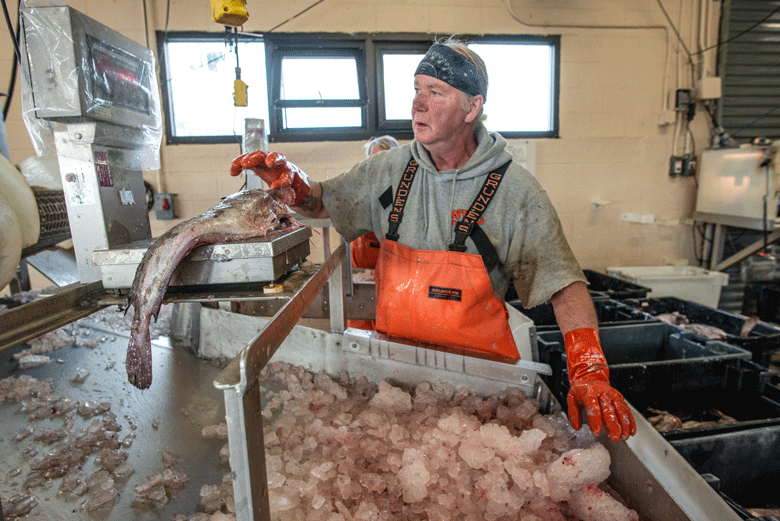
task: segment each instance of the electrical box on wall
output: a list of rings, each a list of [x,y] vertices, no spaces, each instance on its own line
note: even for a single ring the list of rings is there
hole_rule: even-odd
[[[674,102],[675,110],[680,111],[688,110],[689,106],[693,101],[693,91],[690,89],[677,89],[675,92],[675,97]]]
[[[703,100],[714,99],[719,99],[722,95],[722,83],[720,77],[703,77],[700,82],[698,97]]]
[[[170,220],[176,218],[174,207],[174,194],[166,193],[159,193],[154,195],[155,201],[155,215],[158,220]]]
[[[670,163],[670,169],[669,173],[670,177],[675,177],[679,176],[683,177],[688,176],[692,176],[696,174],[696,158],[691,154],[686,153],[680,156],[671,156]]]

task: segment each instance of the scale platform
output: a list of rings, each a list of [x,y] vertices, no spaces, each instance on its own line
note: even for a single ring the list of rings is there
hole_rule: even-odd
[[[180,286],[261,282],[270,282],[279,278],[305,259],[310,253],[309,239],[312,231],[306,227],[294,230],[273,232],[264,237],[244,242],[200,245],[193,249],[177,267],[168,286]],[[131,288],[138,267],[145,253],[155,240],[150,238],[132,242],[119,247],[105,250],[95,250],[92,255],[94,264],[99,267],[103,286],[108,289]]]

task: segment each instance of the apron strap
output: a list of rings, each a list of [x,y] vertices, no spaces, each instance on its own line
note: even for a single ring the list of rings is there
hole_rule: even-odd
[[[396,192],[395,199],[393,200],[392,209],[388,217],[389,223],[389,231],[384,237],[391,240],[397,241],[399,237],[397,230],[402,220],[404,207],[408,198],[409,192],[419,165],[412,157],[405,169],[402,177]]]
[[[466,252],[465,239],[470,236],[484,260],[489,273],[498,262],[498,255],[488,237],[477,223],[493,198],[498,187],[512,160],[510,160],[488,175],[479,193],[461,221],[457,222],[455,226],[455,240],[448,246],[449,251]]]
[[[499,260],[497,252],[486,234],[477,223],[493,197],[499,185],[511,162],[510,160],[488,175],[480,191],[463,219],[456,224],[454,242],[448,246],[449,251],[466,252],[465,239],[471,237],[478,251],[483,258],[487,271],[490,272],[498,264]],[[384,237],[395,242],[399,239],[398,228],[402,220],[404,208],[407,201],[411,186],[419,165],[412,157],[406,167],[396,192],[388,219],[390,228]]]

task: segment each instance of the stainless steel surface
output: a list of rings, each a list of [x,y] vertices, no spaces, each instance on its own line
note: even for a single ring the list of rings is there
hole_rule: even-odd
[[[220,462],[219,452],[226,440],[202,438],[201,432],[204,427],[224,422],[222,396],[211,383],[220,370],[215,364],[199,359],[184,349],[171,349],[163,339],[153,341],[154,381],[151,388],[142,392],[127,382],[124,360],[128,341],[127,331],[107,330],[106,325],[80,321],[81,337],[98,341],[95,349],[67,347],[51,352],[52,361],[42,367],[21,371],[7,359],[15,350],[5,353],[0,378],[25,374],[39,379],[52,378],[54,393],[80,401],[111,402],[111,409],[122,428],[119,432],[120,439],[132,433],[136,436],[129,448],[122,448],[129,453],[128,462],[136,471],[125,481],[115,480],[119,495],[112,509],[88,513],[79,508],[85,497],[69,500],[57,494],[61,479],[55,479],[42,487],[31,489],[39,504],[23,519],[31,521],[117,520],[124,521],[170,520],[175,514],[191,515],[196,512],[202,485],[219,485],[224,475],[230,472],[228,465]],[[30,462],[42,458],[49,445],[32,441],[32,436],[22,441],[12,441],[19,428],[30,426],[37,432],[62,427],[64,416],[30,422],[17,403],[0,403],[0,436],[4,449],[0,455],[0,493],[5,498],[25,491],[21,486],[30,470]],[[155,507],[133,508],[134,487],[165,468],[161,458],[163,448],[171,449],[175,458],[174,470],[187,474],[188,482],[165,503]],[[73,431],[85,428],[97,417],[85,418],[75,414]],[[83,471],[87,476],[98,469],[94,454],[87,459]],[[39,454],[33,458],[21,454],[26,447],[40,444]],[[80,370],[90,372],[83,383],[74,382]],[[22,472],[14,477],[10,475],[15,468]]]
[[[27,263],[32,266],[56,285],[60,287],[80,282],[74,253],[72,249],[55,248],[43,250],[26,258]]]
[[[261,238],[244,242],[201,245],[193,249],[174,271],[169,286],[177,286],[208,284],[234,284],[275,281],[305,259],[310,253],[309,239],[312,231],[307,228],[300,228],[292,231],[275,232]],[[140,240],[110,248],[94,250],[92,257],[95,265],[99,267],[105,288],[128,288],[132,285],[138,265],[154,240],[150,238]]]
[[[86,283],[101,280],[100,268],[92,260],[92,251],[99,249],[106,249],[151,237],[151,230],[146,203],[146,195],[142,173],[144,167],[141,154],[143,137],[141,131],[102,123],[75,123],[67,125],[67,130],[55,132],[55,139],[74,249],[81,282]]]
[[[760,148],[751,148],[704,150],[701,155],[700,170],[698,176],[698,187],[694,220],[758,230],[774,230],[777,224],[778,192],[778,175],[773,161],[767,167],[761,166],[768,153],[774,153],[774,149],[765,150]]]
[[[610,453],[612,462],[608,483],[628,501],[630,507],[638,511],[641,520],[664,521],[689,520],[694,521],[706,520],[737,521],[741,519],[681,455],[649,423],[639,411],[631,407],[637,426],[637,434],[625,442],[612,442],[604,435],[600,439]]]
[[[376,289],[373,281],[354,282],[352,286],[353,292],[352,296],[346,295],[345,302],[347,317],[351,319],[374,320],[376,311]],[[242,301],[233,302],[233,311],[247,315],[272,317],[286,301],[282,298],[255,298],[250,294],[242,293]],[[303,318],[329,319],[330,315],[330,304],[331,300],[327,292],[323,291],[315,299],[303,314]],[[282,294],[286,298],[290,294]]]
[[[346,325],[346,311],[345,300],[348,287],[351,296],[352,279],[351,270],[351,258],[349,255],[349,244],[343,241],[341,245],[334,254],[342,252],[343,256],[338,265],[334,267],[333,272],[328,281],[328,294],[330,302],[330,327],[332,332],[343,333]]]
[[[46,297],[0,313],[0,352],[18,345],[22,343],[96,312],[104,306],[98,302],[98,298],[106,291],[99,282],[86,285],[75,284],[61,288]]]

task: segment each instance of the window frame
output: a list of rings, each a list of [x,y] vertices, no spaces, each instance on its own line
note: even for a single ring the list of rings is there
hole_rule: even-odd
[[[387,40],[374,41],[374,65],[376,73],[375,83],[376,87],[375,92],[377,93],[375,111],[377,134],[390,134],[402,138],[413,138],[411,131],[411,117],[407,120],[388,120],[384,118],[385,110],[383,55],[388,54],[401,54],[413,52],[419,52],[424,55],[432,44],[433,38],[426,41]],[[410,89],[413,81],[410,77]]]
[[[269,141],[285,141],[354,140],[365,138],[370,133],[368,87],[360,78],[367,78],[365,40],[332,35],[270,34],[263,38],[265,42],[269,100]],[[280,95],[281,85],[281,65],[284,58],[292,56],[315,57],[330,55],[336,57],[347,56],[355,58],[357,69],[359,100],[282,100]],[[283,112],[285,108],[304,107],[319,107],[360,107],[363,124],[359,127],[335,127],[283,128]]]
[[[392,134],[398,138],[411,139],[413,136],[411,130],[411,120],[384,120],[384,82],[382,56],[386,53],[422,52],[424,54],[436,38],[430,37],[425,40],[420,39],[420,35],[406,35],[390,38],[383,35],[374,39],[374,66],[376,71],[375,90],[377,97],[375,109],[377,134]],[[460,38],[467,43],[488,44],[492,43],[548,45],[552,48],[553,55],[552,60],[551,127],[550,131],[499,131],[504,138],[513,139],[559,138],[560,71],[561,35],[464,35]]]
[[[157,31],[157,43],[160,86],[164,118],[165,118],[163,126],[165,130],[166,145],[189,144],[213,144],[242,143],[242,136],[228,135],[173,136],[172,94],[168,84],[168,56],[165,50],[165,46],[168,41],[187,42],[200,42],[204,41],[225,42],[227,33],[218,33],[198,31],[183,31],[171,32]],[[249,41],[256,41],[260,35],[252,33],[238,33],[230,35],[231,39],[237,36],[240,40]]]
[[[364,140],[380,134],[388,134],[400,139],[412,139],[411,118],[407,120],[384,120],[384,93],[383,56],[387,54],[413,52],[424,54],[439,35],[415,33],[350,34],[338,33],[240,33],[236,36],[247,40],[261,38],[265,45],[269,120],[268,132],[269,142],[348,141]],[[320,56],[330,54],[355,57],[358,76],[359,100],[280,100],[281,64],[283,58],[289,56]],[[560,127],[561,35],[514,35],[488,34],[484,35],[460,35],[461,40],[469,43],[542,44],[551,46],[552,54],[551,130],[547,131],[500,131],[501,135],[510,139],[558,138]],[[164,51],[166,38],[180,41],[225,40],[225,33],[199,32],[190,31],[171,33],[158,32],[158,51],[160,58],[161,89],[164,101],[166,144],[213,144],[237,142],[236,136],[173,136],[171,126],[171,95],[167,83],[167,57]],[[363,123],[362,127],[328,127],[284,129],[282,125],[282,109],[297,106],[360,106]]]

